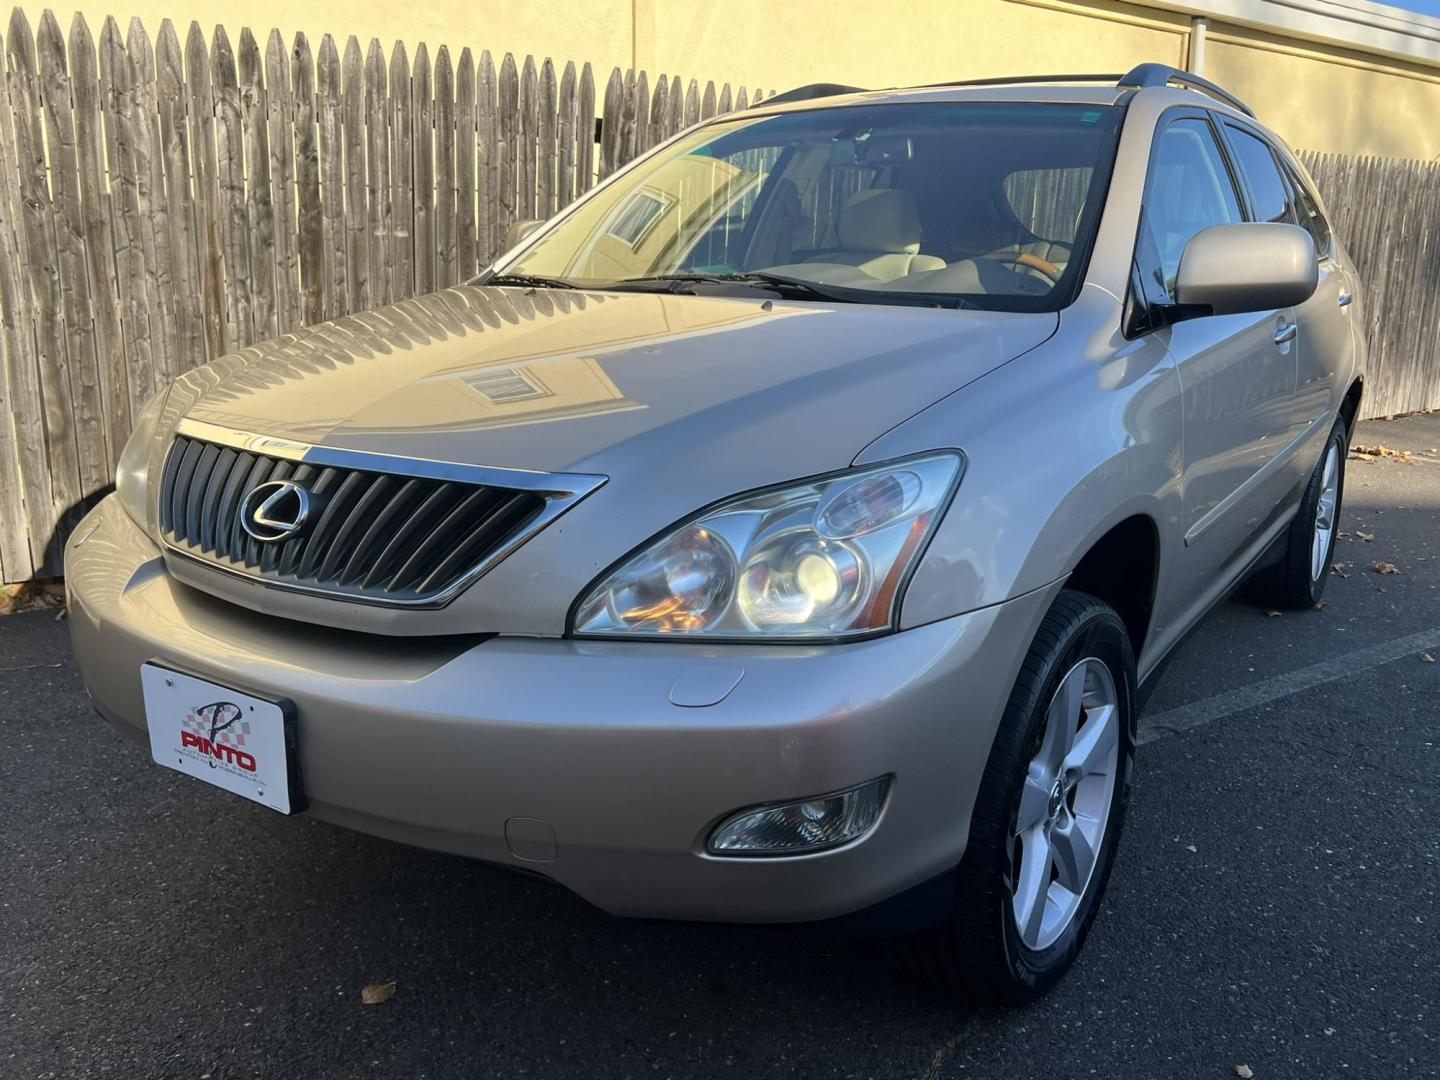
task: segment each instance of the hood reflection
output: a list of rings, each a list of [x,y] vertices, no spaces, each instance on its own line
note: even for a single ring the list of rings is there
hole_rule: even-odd
[[[176,395],[192,418],[229,427],[318,443],[341,427],[354,436],[413,431],[476,430],[530,424],[648,408],[647,403],[628,398],[601,360],[604,356],[642,344],[652,349],[673,339],[803,311],[764,311],[756,304],[720,301],[676,303],[668,296],[615,298],[593,293],[458,286],[436,294],[320,324],[228,356],[179,380]]]

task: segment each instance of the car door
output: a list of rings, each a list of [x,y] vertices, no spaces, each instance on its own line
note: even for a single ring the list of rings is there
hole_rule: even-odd
[[[1169,597],[1162,601],[1181,626],[1198,616],[1229,585],[1251,556],[1254,540],[1277,515],[1284,495],[1273,469],[1291,440],[1297,370],[1295,313],[1288,309],[1186,319],[1154,331],[1165,338],[1181,381],[1183,426],[1178,467],[1183,509],[1179,529],[1185,553],[1167,576]],[[1199,232],[1214,225],[1238,223],[1246,219],[1245,197],[1214,121],[1206,110],[1167,112],[1154,139],[1136,256],[1138,274],[1151,303],[1173,303],[1176,274],[1186,244]]]
[[[1320,267],[1318,288],[1311,298],[1295,310],[1296,325],[1297,387],[1291,419],[1291,439],[1299,438],[1313,427],[1316,437],[1335,399],[1335,382],[1339,379],[1337,353],[1349,345],[1350,337],[1346,309],[1350,301],[1343,270],[1337,265],[1327,229],[1321,230],[1317,207],[1313,217],[1298,177],[1263,132],[1228,117],[1222,125],[1247,194],[1251,220],[1301,225],[1311,233]],[[1295,475],[1307,475],[1313,461],[1296,460]]]
[[[1310,232],[1315,243],[1320,278],[1314,296],[1299,308],[1300,344],[1296,402],[1300,423],[1313,423],[1316,418],[1327,418],[1346,388],[1345,380],[1355,365],[1355,339],[1352,323],[1356,316],[1352,303],[1354,283],[1341,260],[1338,245],[1311,182],[1300,167],[1282,148],[1276,154],[1292,194],[1299,223]]]

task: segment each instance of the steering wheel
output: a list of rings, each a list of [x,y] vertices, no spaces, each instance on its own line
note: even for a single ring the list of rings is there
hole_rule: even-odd
[[[1057,283],[1063,273],[1062,269],[1054,263],[1030,252],[1021,252],[1013,255],[992,255],[986,257],[995,261],[1015,266],[1022,266],[1036,271],[1052,283]]]

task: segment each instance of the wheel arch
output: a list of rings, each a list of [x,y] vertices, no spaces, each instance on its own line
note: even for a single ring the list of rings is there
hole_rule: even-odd
[[[1066,579],[1066,587],[1093,595],[1115,609],[1125,624],[1135,657],[1141,656],[1152,622],[1158,588],[1161,552],[1160,530],[1153,516],[1143,513],[1133,513],[1114,524],[1083,549]]]
[[[1341,417],[1345,419],[1348,429],[1353,433],[1355,422],[1363,396],[1363,375],[1355,377],[1342,400],[1339,412]]]

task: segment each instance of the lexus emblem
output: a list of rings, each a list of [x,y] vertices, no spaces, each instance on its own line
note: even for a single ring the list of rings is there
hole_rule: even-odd
[[[291,481],[272,481],[257,486],[248,493],[240,507],[240,523],[245,532],[255,540],[268,543],[282,541],[298,535],[309,521],[312,505],[311,495],[305,488]]]

